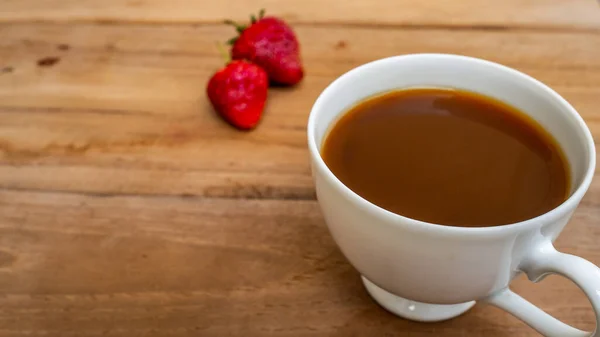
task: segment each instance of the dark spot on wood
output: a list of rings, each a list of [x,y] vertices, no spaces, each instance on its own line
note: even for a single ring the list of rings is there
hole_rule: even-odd
[[[16,257],[8,252],[0,251],[0,268],[4,267],[8,267],[12,265],[16,261]]]
[[[56,57],[45,57],[41,59],[40,58],[37,62],[37,65],[41,67],[50,67],[56,64],[60,61],[60,58]]]
[[[277,187],[264,185],[243,185],[233,184],[229,186],[209,186],[204,189],[203,197],[219,198],[242,199],[249,199],[270,200],[274,199],[279,200],[304,200],[311,201],[316,200],[316,195],[315,191],[312,187],[296,186]]]
[[[347,42],[343,40],[341,40],[337,42],[335,46],[335,49],[339,50],[347,48]]]
[[[142,254],[142,258],[145,259],[149,258],[148,257],[147,254]]]
[[[63,51],[68,51],[70,49],[70,45],[66,44],[62,43],[64,44],[59,44],[57,45],[57,49]]]
[[[14,68],[10,66],[5,66],[7,67],[3,67],[0,71],[2,73],[12,73],[14,70]]]
[[[105,49],[108,51],[114,51],[116,50],[116,46],[112,43],[109,43],[105,45]]]

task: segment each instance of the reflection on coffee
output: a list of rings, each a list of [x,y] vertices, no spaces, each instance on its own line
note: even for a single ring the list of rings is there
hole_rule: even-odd
[[[415,219],[443,225],[469,227],[482,227],[509,224],[529,219],[549,211],[567,199],[569,191],[569,168],[561,148],[551,135],[536,122],[515,108],[497,100],[470,92],[444,88],[415,88],[391,92],[363,101],[348,111],[333,125],[322,146],[322,157],[335,176],[353,191],[372,203],[397,214]]]

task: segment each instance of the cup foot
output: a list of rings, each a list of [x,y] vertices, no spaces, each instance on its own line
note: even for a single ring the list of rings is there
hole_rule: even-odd
[[[467,311],[475,305],[475,301],[457,304],[447,305],[427,304],[406,299],[392,294],[382,289],[371,282],[362,275],[362,280],[368,292],[375,301],[384,308],[397,316],[410,320],[424,322],[434,322],[446,320],[459,316]]]

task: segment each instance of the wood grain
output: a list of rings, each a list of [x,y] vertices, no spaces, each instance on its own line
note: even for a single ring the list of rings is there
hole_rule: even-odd
[[[297,24],[332,24],[382,26],[417,26],[438,25],[448,27],[460,27],[479,26],[487,28],[525,27],[542,28],[561,27],[567,29],[596,29],[600,27],[598,5],[595,1],[585,0],[520,0],[490,1],[474,0],[423,2],[411,0],[379,0],[375,1],[345,0],[258,0],[251,1],[227,0],[207,2],[207,0],[176,0],[167,2],[159,0],[107,0],[101,1],[83,0],[5,0],[0,11],[0,20],[5,22],[26,21],[57,21],[61,22],[82,21],[120,22],[178,23],[185,22],[190,23],[221,22],[226,19],[248,20],[249,13],[254,13],[263,8],[288,20]]]
[[[581,111],[596,135],[600,132],[599,112],[595,107],[600,87],[600,63],[594,46],[600,46],[600,35],[593,33],[574,33],[516,32],[477,30],[449,32],[443,29],[409,30],[315,27],[301,27],[296,30],[303,41],[312,41],[303,53],[309,74],[301,86],[292,90],[272,90],[265,118],[258,132],[239,134],[214,116],[204,95],[205,81],[221,62],[213,41],[226,39],[232,32],[221,24],[202,27],[130,25],[124,31],[121,26],[88,24],[13,24],[0,27],[2,65],[14,68],[11,73],[0,76],[0,148],[4,149],[0,169],[0,183],[9,188],[106,193],[161,194],[271,198],[312,198],[313,194],[305,145],[305,124],[312,102],[330,81],[355,66],[384,56],[415,52],[461,53],[489,59],[517,68],[541,79],[559,91]],[[48,56],[59,57],[60,61],[52,67],[39,67],[37,61]],[[69,51],[60,51],[58,45],[69,45]],[[375,33],[379,36],[381,43],[371,39]],[[340,41],[344,42],[344,49],[337,47]]]
[[[592,0],[533,0],[486,3],[471,0],[424,4],[411,0],[346,1],[312,2],[262,0],[254,2],[227,0],[222,2],[137,0],[127,1],[13,0],[0,3],[0,337],[25,336],[320,336],[536,336],[535,332],[510,315],[483,305],[452,321],[435,324],[419,324],[398,319],[377,306],[367,296],[356,273],[332,242],[315,200],[306,148],[305,125],[311,105],[324,87],[342,73],[365,62],[392,55],[419,52],[459,53],[489,59],[521,70],[551,85],[580,111],[597,140],[600,135],[600,58],[599,8]],[[257,131],[241,133],[217,119],[203,94],[207,79],[222,63],[214,44],[232,37],[232,29],[217,23],[225,17],[241,18],[262,6],[293,21],[303,47],[307,78],[295,89],[272,89],[265,117]],[[593,329],[595,323],[588,302],[574,285],[557,276],[535,285],[519,278],[512,288],[557,317],[584,329]],[[600,179],[596,179],[571,223],[556,243],[559,249],[599,263]]]
[[[488,307],[477,307],[470,313],[453,321],[437,324],[421,324],[404,321],[389,315],[369,300],[358,280],[358,276],[333,245],[314,201],[269,200],[242,200],[203,198],[145,197],[91,197],[68,194],[21,192],[0,192],[0,242],[2,255],[0,267],[0,336],[94,336],[98,335],[119,336],[182,336],[191,335],[214,336],[369,336],[375,332],[379,335],[446,336],[463,336],[468,332],[493,336],[530,336],[532,332],[510,316]],[[561,279],[552,278],[534,286],[520,279],[513,287],[552,313],[583,328],[593,328],[592,316],[585,298],[572,285]],[[596,262],[600,260],[593,237],[600,235],[598,228],[584,226],[585,221],[598,216],[595,208],[583,204],[573,222],[560,239],[558,246]]]

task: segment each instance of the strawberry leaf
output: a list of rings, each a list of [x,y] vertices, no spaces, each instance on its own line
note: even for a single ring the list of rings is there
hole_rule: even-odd
[[[229,19],[224,21],[225,24],[234,26],[237,32],[241,34],[247,27],[243,25],[241,25]]]

